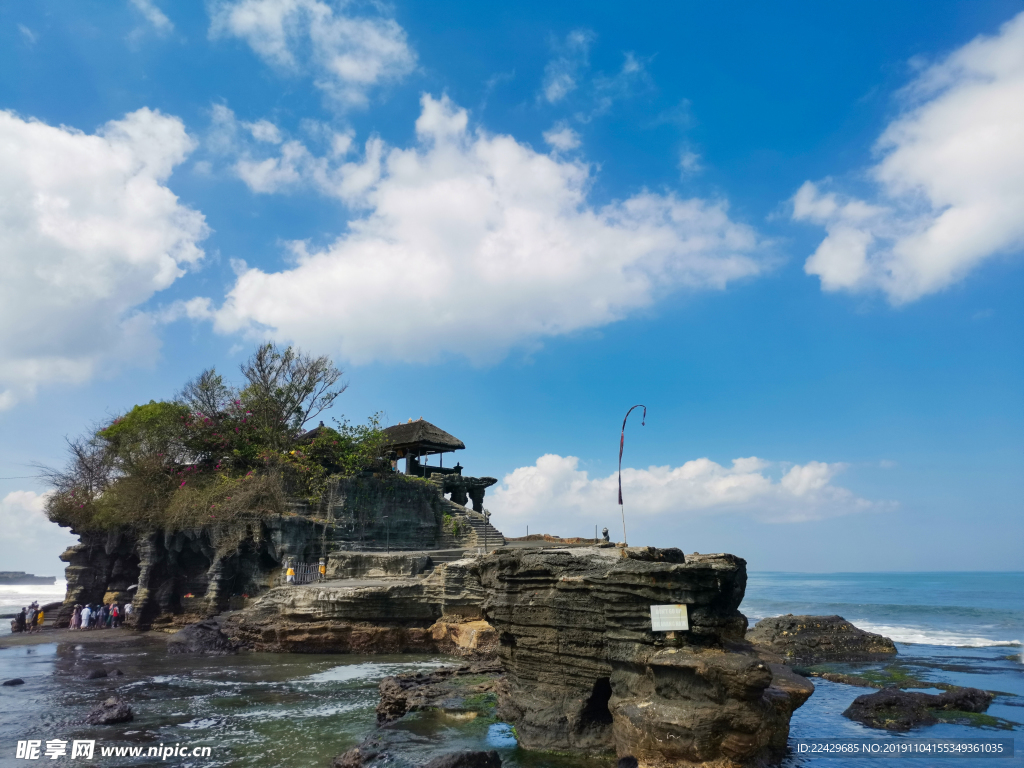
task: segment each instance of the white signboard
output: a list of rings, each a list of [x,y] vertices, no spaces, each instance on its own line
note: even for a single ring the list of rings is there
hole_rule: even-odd
[[[650,605],[652,626],[652,631],[658,632],[685,631],[689,629],[687,609],[687,604],[673,604],[669,605]]]

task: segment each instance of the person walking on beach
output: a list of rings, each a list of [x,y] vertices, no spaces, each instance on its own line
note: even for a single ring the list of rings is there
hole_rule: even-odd
[[[16,616],[15,620],[16,624],[16,632],[23,632],[26,630],[27,610],[24,606]]]
[[[133,612],[133,603],[130,602],[126,604],[124,611],[124,617],[126,621],[132,614]]]
[[[104,629],[107,625],[107,620],[109,616],[109,612],[107,607],[104,603],[99,610],[97,625],[99,629]]]
[[[43,628],[44,622],[44,612],[41,608],[37,614],[37,619],[36,621],[37,629],[40,630]]]
[[[292,561],[289,561],[288,566],[286,573],[286,582],[292,585],[295,581],[295,572]]]
[[[86,604],[81,613],[81,629],[86,630],[89,628],[92,616],[91,604]]]
[[[81,606],[77,603],[74,608],[70,623],[70,629],[75,630],[80,629],[81,623]]]
[[[30,634],[35,632],[37,612],[34,602],[30,604],[27,615],[27,629]]]
[[[116,602],[111,604],[111,624],[113,628],[118,628],[120,625],[121,614],[120,613],[119,607]]]

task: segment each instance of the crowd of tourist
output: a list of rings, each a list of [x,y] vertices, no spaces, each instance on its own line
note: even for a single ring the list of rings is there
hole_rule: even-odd
[[[133,605],[129,603],[122,605],[116,601],[106,605],[95,606],[91,603],[84,606],[76,603],[70,622],[70,629],[80,630],[114,628],[121,626],[133,612]],[[27,632],[34,633],[42,629],[44,621],[44,612],[37,602],[33,602],[19,612],[11,622],[11,633]]]
[[[94,629],[117,628],[132,614],[133,607],[131,603],[127,603],[122,607],[118,602],[113,602],[109,605],[94,606],[90,602],[84,606],[76,604],[71,618],[70,629]]]

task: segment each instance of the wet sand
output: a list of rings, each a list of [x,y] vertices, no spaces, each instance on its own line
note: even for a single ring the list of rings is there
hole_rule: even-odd
[[[84,630],[58,629],[44,627],[41,631],[33,633],[20,633],[0,636],[0,649],[51,643],[73,643],[85,645],[126,643],[157,639],[167,641],[172,633],[154,631],[138,632],[121,628],[113,629],[99,629]]]

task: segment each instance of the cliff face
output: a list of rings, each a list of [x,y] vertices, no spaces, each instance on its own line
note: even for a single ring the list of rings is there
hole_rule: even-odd
[[[67,626],[75,604],[122,602],[133,602],[135,609],[128,624],[138,627],[187,624],[226,610],[234,596],[261,594],[274,584],[284,558],[315,559],[322,545],[323,525],[302,516],[280,516],[254,523],[192,529],[174,532],[156,531],[141,533],[128,529],[102,533],[88,532],[80,534],[80,543],[66,550],[60,558],[69,564],[65,571],[68,586],[65,601],[57,616],[57,626]]]
[[[315,563],[321,557],[354,549],[383,550],[422,550],[441,546],[470,546],[475,541],[473,528],[465,523],[459,536],[443,531],[443,513],[470,515],[468,511],[443,498],[441,486],[435,482],[397,478],[351,477],[340,481],[319,513],[296,501],[292,513],[248,522],[214,525],[178,531],[120,529],[112,532],[81,532],[80,543],[64,552],[68,585],[65,603],[57,617],[58,626],[67,626],[75,604],[133,602],[135,611],[129,623],[141,627],[186,624],[224,611],[245,596],[256,597],[277,584],[285,560]],[[347,571],[364,567],[349,561],[328,560],[328,577],[345,578]],[[413,573],[421,572],[427,566],[425,561]]]
[[[679,550],[590,548],[559,550],[502,550],[480,561],[481,582],[487,593],[483,613],[499,634],[499,656],[508,674],[499,694],[499,713],[515,725],[521,744],[527,748],[584,751],[615,750],[620,756],[633,755],[647,766],[700,764],[751,765],[777,757],[785,749],[790,715],[814,691],[809,682],[761,659],[743,639],[747,621],[738,610],[746,584],[745,561],[730,555],[690,556],[685,563]],[[687,603],[691,630],[672,637],[651,631],[650,605]]]
[[[283,586],[273,589],[230,620],[224,628],[231,636],[256,650],[325,653],[373,653],[442,652],[463,655],[487,654],[493,650],[497,635],[489,625],[481,620],[484,592],[480,582],[477,560],[463,560],[439,566],[427,576],[391,582],[361,583],[357,587],[339,584]]]

